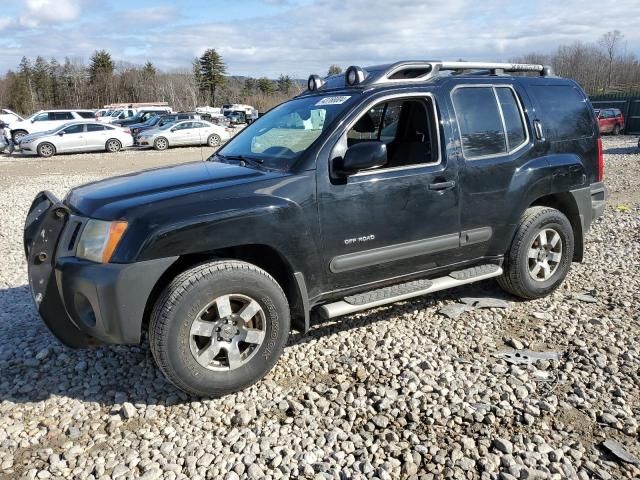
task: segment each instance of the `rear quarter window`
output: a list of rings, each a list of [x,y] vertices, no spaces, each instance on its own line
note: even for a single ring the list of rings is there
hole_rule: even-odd
[[[537,102],[541,113],[545,135],[550,141],[568,141],[591,137],[594,135],[594,116],[586,100],[576,87],[569,85],[534,85],[529,87],[530,92]]]

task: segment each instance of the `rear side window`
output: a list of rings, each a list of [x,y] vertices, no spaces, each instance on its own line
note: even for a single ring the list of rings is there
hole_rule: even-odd
[[[91,112],[83,111],[78,111],[77,114],[83,118],[92,119],[96,118],[96,117],[95,113]]]
[[[591,137],[594,133],[594,124],[593,115],[586,100],[573,85],[535,85],[530,87],[530,91],[536,100],[541,110],[545,135],[552,141],[568,141]]]
[[[458,87],[452,94],[452,99],[460,132],[464,157],[469,159],[500,155],[510,153],[518,149],[527,142],[527,132],[524,122],[523,110],[512,88],[497,86]]]
[[[90,132],[103,131],[108,129],[105,126],[97,124],[87,124],[87,131]]]
[[[73,120],[74,118],[71,112],[53,112],[51,113],[50,114],[50,119],[53,120]]]

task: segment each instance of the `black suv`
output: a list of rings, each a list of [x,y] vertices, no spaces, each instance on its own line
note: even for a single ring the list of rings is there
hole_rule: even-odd
[[[243,130],[207,160],[152,170],[73,188],[62,202],[46,191],[37,196],[29,212],[24,233],[30,285],[40,315],[57,338],[70,347],[84,347],[94,343],[139,344],[143,331],[148,331],[151,350],[160,369],[180,389],[201,396],[220,395],[247,387],[269,372],[281,354],[291,328],[306,332],[314,309],[326,319],[493,277],[507,291],[526,300],[548,295],[562,283],[573,261],[582,261],[586,231],[604,209],[603,158],[597,123],[588,99],[575,82],[553,76],[548,66],[427,61],[348,69],[345,75],[309,78],[309,91],[276,107]],[[508,72],[529,72],[524,77]]]

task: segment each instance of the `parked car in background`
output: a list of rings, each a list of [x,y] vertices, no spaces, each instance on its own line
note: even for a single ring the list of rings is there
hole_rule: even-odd
[[[179,112],[176,113],[161,115],[149,118],[147,121],[142,124],[134,124],[129,126],[129,127],[134,138],[143,131],[151,128],[158,127],[181,120],[200,120],[201,118],[200,114],[192,112]]]
[[[21,116],[14,112],[8,109],[0,109],[0,122],[2,122],[7,125],[11,125],[13,123],[17,121],[22,121],[24,120]]]
[[[71,121],[77,120],[96,119],[94,111],[90,110],[74,109],[68,110],[49,110],[36,112],[36,113],[24,120],[13,122],[10,126],[12,137],[15,143],[18,144],[21,138],[29,134],[47,131],[57,128]]]
[[[194,121],[186,120],[166,124],[160,127],[154,128],[141,132],[136,139],[136,144],[142,146],[151,146],[158,150],[164,150],[173,146],[200,145],[206,145],[215,147],[226,141],[230,136],[229,132],[223,127],[201,120]]]
[[[599,109],[595,110],[596,115],[598,122],[600,133],[611,133],[615,135],[619,134],[624,130],[625,122],[624,116],[620,110],[615,108],[609,109]]]
[[[36,154],[42,157],[49,157],[58,153],[96,151],[103,150],[114,153],[133,145],[133,140],[129,130],[121,127],[106,125],[97,122],[87,121],[66,123],[49,131],[23,136],[18,144],[23,154]]]
[[[225,104],[222,108],[222,113],[230,119],[232,124],[251,123],[258,118],[259,115],[258,110],[250,105],[240,104]]]
[[[150,118],[156,116],[160,116],[168,114],[170,111],[170,109],[161,107],[159,108],[143,108],[137,111],[135,115],[129,118],[121,120],[114,120],[112,123],[115,125],[124,126],[128,126],[145,122]]]

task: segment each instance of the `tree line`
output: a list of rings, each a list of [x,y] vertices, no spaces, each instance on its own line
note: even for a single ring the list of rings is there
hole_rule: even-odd
[[[17,68],[0,77],[0,105],[25,115],[41,109],[60,108],[98,108],[111,103],[122,103],[166,101],[176,110],[191,110],[199,106],[219,106],[225,103],[251,104],[262,112],[302,91],[306,85],[282,73],[277,79],[229,76],[225,62],[215,49],[208,49],[199,57],[194,59],[190,70],[171,72],[158,71],[152,62],[141,65],[115,61],[110,53],[104,50],[94,52],[88,64],[73,58],[65,58],[62,62],[55,58],[48,60],[39,56],[34,59],[23,57]],[[558,75],[576,80],[590,94],[640,92],[640,62],[635,54],[627,52],[622,33],[616,30],[603,35],[596,43],[576,43],[560,46],[551,54],[533,52],[510,60],[516,62],[550,64]],[[327,75],[342,73],[342,68],[334,64],[329,67]]]
[[[25,115],[41,109],[62,108],[97,108],[114,103],[128,103],[166,101],[176,110],[192,110],[199,106],[219,106],[225,103],[237,103],[250,104],[263,111],[302,91],[303,86],[287,75],[281,74],[278,79],[242,77],[229,76],[222,58],[214,49],[209,49],[201,57],[194,59],[192,71],[160,72],[150,61],[141,66],[123,62],[116,62],[108,51],[101,50],[94,52],[87,65],[77,59],[66,58],[61,62],[54,58],[48,60],[40,56],[33,59],[23,57],[17,69],[8,71],[0,80],[0,105]]]

